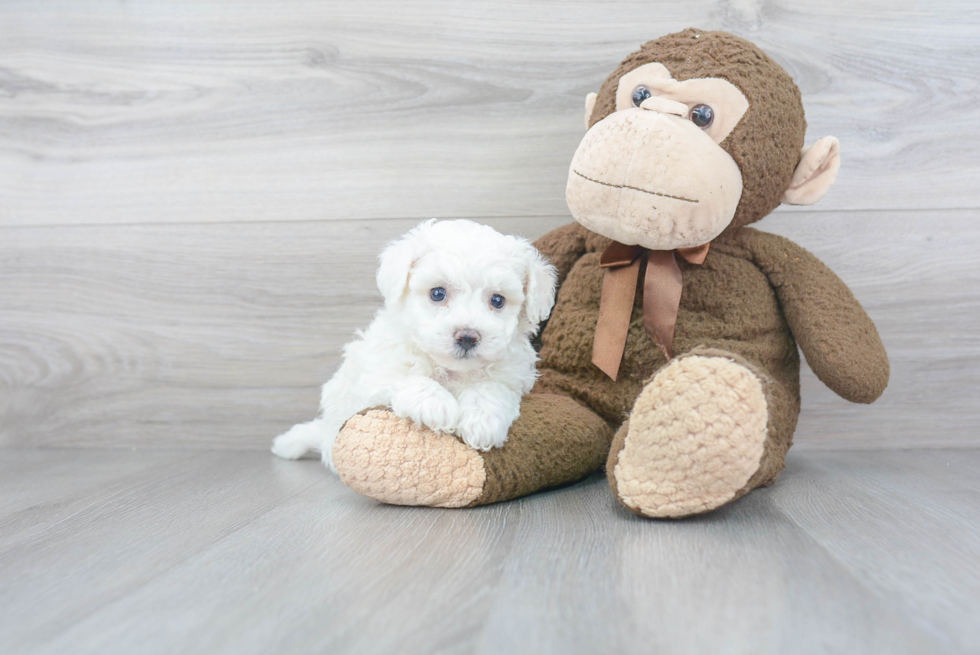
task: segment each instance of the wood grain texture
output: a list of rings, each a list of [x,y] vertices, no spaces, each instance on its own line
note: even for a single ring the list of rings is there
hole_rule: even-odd
[[[0,228],[0,446],[170,446],[267,448],[272,436],[316,414],[319,386],[335,371],[341,346],[368,323],[381,301],[373,282],[376,254],[387,241],[415,224],[409,220],[229,224]],[[980,265],[975,244],[980,243],[980,219],[974,211],[845,213],[809,212],[769,217],[759,227],[790,237],[822,258],[853,290],[877,324],[892,360],[892,381],[883,398],[871,406],[852,405],[833,395],[807,369],[803,379],[804,409],[795,441],[802,447],[980,446],[976,390],[980,384]],[[534,238],[570,219],[531,218],[489,220],[497,229]]]
[[[122,470],[136,462],[148,462],[147,469],[118,479],[118,473],[108,474],[99,489],[87,489],[82,485],[52,501],[43,502],[2,519],[16,524],[18,531],[5,531],[0,546],[0,605],[3,618],[4,652],[13,652],[30,640],[30,633],[42,634],[58,624],[78,622],[99,606],[110,604],[139,588],[143,583],[239,529],[287,498],[321,481],[308,470],[288,471],[285,476],[277,473],[278,461],[248,453],[185,453],[176,459],[168,451],[150,454],[104,451],[102,456]],[[50,603],[56,598],[62,606],[57,617],[50,610]]]
[[[522,2],[365,0],[355,3],[334,1],[117,3],[106,0],[43,3],[11,0],[0,5],[0,222],[9,225],[565,215],[564,190],[568,164],[582,134],[583,101],[624,56],[648,39],[691,26],[728,30],[750,38],[774,56],[798,80],[807,106],[810,142],[829,133],[841,138],[844,164],[836,189],[819,205],[826,210],[980,207],[980,102],[980,5],[970,0],[937,3],[833,0],[819,3],[735,1]]]
[[[144,473],[106,479],[113,492],[96,497],[67,487],[44,502],[28,532],[0,546],[0,649],[5,653],[393,653],[774,653],[967,653],[979,640],[980,585],[975,564],[980,553],[980,485],[975,474],[980,451],[810,452],[793,454],[778,483],[711,514],[682,521],[647,521],[617,508],[603,477],[508,503],[469,510],[385,507],[352,493],[316,461],[283,462],[265,453],[193,453],[103,451],[104,460],[123,469],[147,464]],[[0,467],[36,461],[31,451],[0,450]],[[48,450],[43,457],[65,457],[63,452]]]
[[[38,524],[42,516],[48,516],[62,511],[61,502],[66,496],[86,497],[99,492],[123,479],[144,474],[148,468],[163,465],[177,459],[189,459],[195,455],[186,451],[166,450],[155,451],[151,457],[124,456],[116,452],[109,456],[97,449],[76,450],[25,450],[9,457],[0,457],[0,545],[20,534],[21,530],[32,528]]]
[[[980,605],[980,524],[977,517],[980,506],[980,451],[905,451],[864,453],[831,453],[792,461],[790,484],[773,487],[773,502],[847,570],[856,575],[874,594],[890,596],[915,622],[956,653],[976,650],[980,635],[960,632],[963,625],[975,625]]]
[[[650,653],[968,653],[980,642],[980,449],[980,331],[980,102],[980,6],[972,0],[795,3],[784,0],[449,2],[445,0],[85,2],[6,0],[0,14],[0,653]],[[784,208],[760,224],[814,251],[850,285],[876,322],[892,358],[892,382],[883,399],[869,407],[848,405],[803,371],[804,407],[794,451],[779,482],[713,514],[684,521],[647,522],[617,508],[602,477],[502,505],[457,511],[379,506],[345,488],[315,461],[283,462],[265,452],[273,435],[315,413],[319,385],[336,369],[339,349],[381,303],[372,281],[378,248],[424,217],[472,217],[532,238],[568,221],[564,197],[566,168],[582,134],[582,100],[626,54],[648,39],[691,26],[736,32],[768,50],[798,80],[807,109],[810,142],[829,133],[842,139],[844,163],[838,184],[813,212]],[[887,451],[918,445],[973,450]]]
[[[340,347],[369,322],[382,300],[373,282],[378,252],[383,245],[416,223],[404,220],[291,223],[24,228],[5,228],[0,243],[0,445],[50,445],[62,443],[56,426],[73,425],[72,443],[102,446],[148,444],[267,448],[270,438],[301,418],[316,414],[320,386],[336,368]],[[494,223],[507,232],[544,233],[555,221],[505,220]]]

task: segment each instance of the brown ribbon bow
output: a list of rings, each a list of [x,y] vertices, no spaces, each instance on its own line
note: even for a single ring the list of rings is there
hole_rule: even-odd
[[[682,290],[682,275],[675,257],[675,252],[689,263],[698,265],[703,264],[711,243],[691,248],[682,248],[672,251],[648,250],[640,246],[630,246],[614,241],[601,255],[600,266],[605,269],[601,294],[600,308],[595,333],[592,361],[601,370],[616,381],[625,348],[636,290],[641,258],[644,252],[648,253],[643,290],[643,310],[644,326],[648,335],[662,350],[667,358],[671,359],[674,333]]]

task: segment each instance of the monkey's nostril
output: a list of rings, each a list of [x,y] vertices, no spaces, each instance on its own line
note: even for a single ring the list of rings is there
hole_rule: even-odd
[[[471,330],[461,330],[456,332],[455,337],[458,348],[459,347],[464,351],[468,351],[475,347],[479,343],[480,336],[478,332]]]

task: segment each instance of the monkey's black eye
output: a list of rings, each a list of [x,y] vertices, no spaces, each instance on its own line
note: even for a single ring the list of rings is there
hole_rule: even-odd
[[[646,99],[650,98],[652,94],[646,87],[641,85],[636,87],[633,91],[632,96],[632,102],[635,107],[639,107]]]
[[[505,302],[504,297],[498,294],[495,294],[491,297],[490,302],[491,306],[496,309],[500,309],[504,306]]]
[[[446,299],[447,294],[445,289],[441,287],[437,287],[430,290],[430,298],[435,302],[441,302]]]
[[[703,104],[698,104],[691,111],[690,118],[693,123],[702,129],[706,129],[712,124],[714,116],[712,108],[710,106]]]

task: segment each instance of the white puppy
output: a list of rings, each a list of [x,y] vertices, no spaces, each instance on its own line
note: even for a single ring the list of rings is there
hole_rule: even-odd
[[[438,431],[457,434],[471,447],[485,451],[505,444],[510,425],[518,416],[521,397],[535,384],[537,355],[529,342],[540,322],[548,317],[554,302],[556,272],[527,240],[501,234],[489,227],[466,220],[437,222],[433,219],[422,223],[388,246],[380,256],[377,283],[385,302],[368,329],[344,347],[344,361],[330,381],[323,385],[319,419],[297,425],[274,440],[272,451],[282,458],[297,459],[313,448],[321,451],[324,463],[332,468],[331,453],[334,439],[347,419],[366,408],[388,405],[394,413]]]

